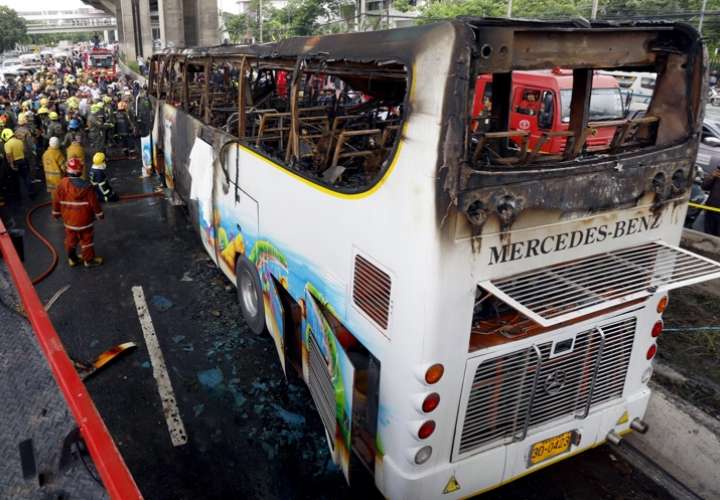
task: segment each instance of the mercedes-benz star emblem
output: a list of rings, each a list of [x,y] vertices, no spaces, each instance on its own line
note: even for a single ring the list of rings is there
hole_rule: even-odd
[[[565,385],[565,381],[566,377],[565,372],[560,370],[557,370],[552,373],[548,375],[545,381],[544,388],[545,392],[549,395],[555,395],[559,393]]]

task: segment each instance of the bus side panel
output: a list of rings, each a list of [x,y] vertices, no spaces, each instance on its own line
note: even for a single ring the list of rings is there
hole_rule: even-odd
[[[318,347],[325,364],[324,368],[330,378],[333,394],[324,394],[327,400],[334,401],[335,406],[334,411],[335,419],[334,434],[332,429],[327,429],[331,439],[334,452],[334,462],[340,465],[349,482],[351,439],[353,391],[355,370],[346,352],[325,315],[323,309],[327,310],[328,303],[322,304],[322,297],[316,297],[316,293],[311,288],[307,288],[305,301],[306,307],[306,317],[303,329],[306,333],[304,340],[304,349],[309,351],[315,347],[310,347],[311,342]],[[312,377],[307,380],[314,398],[319,398],[316,391],[322,390],[322,386],[316,383]],[[323,404],[316,400],[316,406],[320,409]],[[319,376],[326,375],[322,372]]]

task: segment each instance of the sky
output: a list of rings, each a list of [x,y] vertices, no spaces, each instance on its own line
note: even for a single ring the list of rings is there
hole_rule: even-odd
[[[86,6],[81,0],[0,0],[0,5],[8,6],[16,10],[21,10],[25,11],[32,10],[58,10],[71,9]],[[217,0],[219,8],[224,11],[237,13],[238,8],[235,0]]]

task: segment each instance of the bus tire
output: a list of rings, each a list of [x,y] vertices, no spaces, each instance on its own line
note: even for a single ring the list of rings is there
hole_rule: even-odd
[[[235,267],[237,282],[237,292],[239,305],[242,315],[251,331],[258,335],[264,332],[265,324],[264,304],[262,290],[259,273],[255,267],[246,257],[241,255],[237,259]]]

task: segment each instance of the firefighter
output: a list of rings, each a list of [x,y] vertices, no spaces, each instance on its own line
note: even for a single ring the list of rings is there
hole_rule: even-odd
[[[106,202],[113,202],[118,201],[119,197],[113,190],[106,173],[105,153],[99,152],[94,155],[92,160],[93,164],[90,170],[89,176],[90,182],[95,186],[99,200]]]
[[[84,147],[82,143],[82,137],[79,132],[73,136],[71,140],[71,144],[67,147],[66,152],[67,160],[73,159],[77,159],[80,163],[82,167],[82,172],[81,176],[83,179],[87,179],[87,170],[85,167],[85,151]]]
[[[47,128],[44,132],[44,136],[45,140],[49,143],[50,138],[53,137],[61,138],[64,134],[63,127],[59,119],[58,113],[53,111],[49,113],[48,118],[48,123]]]
[[[55,219],[62,217],[65,228],[65,247],[68,257],[68,265],[75,268],[81,261],[76,252],[76,248],[79,243],[81,250],[82,262],[85,267],[95,267],[103,264],[103,259],[95,255],[93,237],[93,227],[96,219],[103,219],[104,215],[93,186],[87,181],[80,178],[83,168],[82,164],[74,158],[68,161],[66,169],[68,176],[62,179],[53,194],[52,209],[52,214]]]
[[[35,138],[32,130],[28,123],[28,117],[26,113],[21,113],[18,117],[18,125],[14,131],[14,135],[23,142],[25,154],[31,173],[36,178],[33,171],[37,165],[37,161],[35,147]]]
[[[89,151],[92,156],[96,153],[104,151],[106,147],[106,134],[108,127],[104,114],[102,111],[102,103],[96,103],[91,106],[91,113],[87,120],[88,132],[88,141]]]
[[[68,131],[65,135],[62,143],[63,147],[67,149],[71,144],[76,136],[81,136],[80,129],[80,123],[78,119],[73,118],[68,124]]]
[[[124,156],[132,156],[134,152],[133,142],[134,128],[127,111],[127,102],[123,101],[120,101],[117,106],[114,119],[115,131],[115,140],[122,148]]]
[[[17,188],[17,175],[21,178],[27,190],[30,199],[34,199],[35,196],[29,171],[29,165],[25,155],[25,148],[23,142],[14,136],[13,130],[9,128],[4,128],[0,136],[4,144],[5,155],[9,169],[10,177],[10,183],[12,188]],[[17,192],[19,196],[19,188]]]
[[[49,147],[42,156],[43,167],[45,175],[47,191],[52,193],[60,182],[64,174],[65,166],[65,158],[60,149],[60,140],[56,137],[51,137],[49,141]]]

